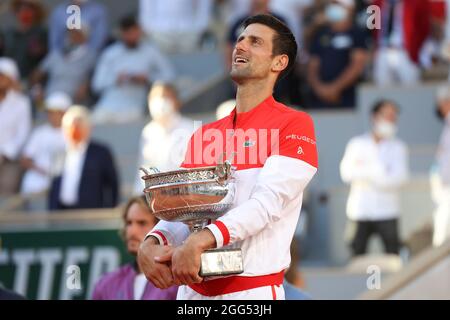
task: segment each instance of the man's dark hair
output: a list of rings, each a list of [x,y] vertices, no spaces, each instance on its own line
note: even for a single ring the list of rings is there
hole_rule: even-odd
[[[136,15],[127,15],[121,19],[119,24],[120,26],[120,30],[125,31],[130,29],[131,28],[135,27],[139,27],[139,24],[135,16]]]
[[[385,104],[390,104],[394,106],[398,114],[400,111],[400,109],[398,105],[394,101],[385,99],[384,99],[377,101],[373,106],[371,110],[372,117],[379,113],[383,106],[387,105]]]
[[[285,70],[280,73],[278,80],[284,78],[292,69],[295,63],[297,52],[297,44],[294,36],[289,28],[281,21],[275,17],[271,15],[267,14],[260,14],[258,15],[252,16],[245,20],[243,24],[244,29],[253,24],[261,24],[266,26],[270,28],[275,31],[275,35],[272,40],[273,46],[272,55],[278,55],[285,54],[289,57],[289,61],[288,65]]]

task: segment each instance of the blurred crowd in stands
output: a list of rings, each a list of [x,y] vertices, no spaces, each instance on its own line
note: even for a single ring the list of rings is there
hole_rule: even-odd
[[[150,115],[152,121],[142,130],[138,166],[157,167],[163,170],[176,169],[183,156],[187,140],[194,129],[192,121],[180,114],[182,103],[176,84],[177,73],[168,56],[190,54],[213,47],[223,52],[225,73],[230,67],[232,50],[241,30],[241,24],[249,15],[269,13],[284,21],[294,33],[301,49],[294,70],[277,85],[274,95],[277,100],[304,110],[324,110],[353,109],[356,104],[356,89],[361,82],[372,82],[375,86],[415,85],[450,61],[450,22],[446,13],[450,0],[247,0],[139,0],[138,12],[128,12],[115,24],[110,21],[107,6],[95,0],[63,0],[51,10],[38,0],[14,0],[4,2],[0,14],[13,16],[15,21],[0,32],[0,195],[47,193],[49,210],[115,207],[120,200],[120,183],[114,158],[108,147],[90,139],[92,126],[97,124],[128,123]],[[79,6],[81,14],[79,27],[68,29],[68,9],[72,5]],[[448,131],[441,141],[441,164],[448,163]],[[448,120],[447,97],[439,97],[441,115]],[[396,156],[388,151],[384,162],[397,162]],[[343,164],[343,181],[353,183],[348,172]],[[229,81],[229,99],[234,98],[234,85]],[[137,173],[135,192],[142,190]],[[391,129],[385,122],[381,136]],[[180,136],[176,130],[181,128],[187,134]],[[398,252],[395,242],[391,251]]]

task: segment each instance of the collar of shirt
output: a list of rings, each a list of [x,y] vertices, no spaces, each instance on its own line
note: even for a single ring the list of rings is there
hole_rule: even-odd
[[[72,145],[68,143],[66,145],[66,150],[67,154],[84,154],[86,151],[88,146],[88,142],[87,141],[81,143],[76,146]]]
[[[250,119],[256,114],[274,105],[275,103],[273,96],[269,96],[269,97],[249,111],[245,112],[237,112],[237,108],[235,107],[233,111],[231,112],[229,116],[232,122],[235,118],[235,125],[236,127],[240,127],[242,126]]]

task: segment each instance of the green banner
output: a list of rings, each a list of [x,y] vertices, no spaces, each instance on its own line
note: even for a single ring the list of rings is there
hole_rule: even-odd
[[[89,299],[96,281],[105,273],[113,270],[122,264],[132,260],[131,256],[127,254],[123,243],[115,229],[104,229],[100,230],[71,230],[49,231],[0,232],[0,285],[22,294],[29,299],[49,300]]]

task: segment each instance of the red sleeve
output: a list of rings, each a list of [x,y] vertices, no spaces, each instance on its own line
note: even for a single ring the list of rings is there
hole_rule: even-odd
[[[314,131],[314,124],[312,119],[308,114],[301,112],[296,112],[295,115],[289,117],[287,122],[280,131],[279,138],[279,147],[278,154],[280,155],[298,159],[307,163],[316,168],[318,167],[318,159],[315,134]],[[273,154],[277,154],[277,150],[273,150]]]

